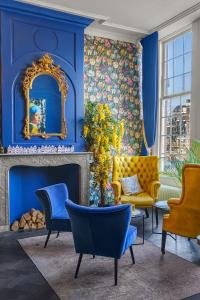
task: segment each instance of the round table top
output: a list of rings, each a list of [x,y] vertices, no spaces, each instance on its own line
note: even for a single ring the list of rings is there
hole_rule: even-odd
[[[161,200],[156,202],[152,205],[155,207],[162,210],[169,211],[170,209],[168,205],[168,202],[165,200]]]
[[[135,209],[133,210],[132,211],[132,218],[135,218],[144,216],[145,214],[143,210]]]

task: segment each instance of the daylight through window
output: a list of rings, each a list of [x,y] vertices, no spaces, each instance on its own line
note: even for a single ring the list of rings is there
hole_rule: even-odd
[[[190,114],[191,92],[191,78],[192,44],[192,32],[188,31],[163,43],[163,61],[162,88],[161,111],[160,151],[161,157],[161,168],[162,170],[170,165],[174,157],[180,156],[185,154],[190,142]]]

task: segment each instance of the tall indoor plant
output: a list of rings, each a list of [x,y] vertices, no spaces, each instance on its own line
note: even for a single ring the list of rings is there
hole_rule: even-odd
[[[171,158],[172,166],[171,166],[164,171],[163,174],[171,177],[175,177],[180,181],[178,182],[182,183],[182,169],[185,164],[189,163],[200,164],[200,141],[196,140],[192,140],[191,143],[190,148],[188,149],[186,149],[186,154],[185,154],[180,157],[173,157]]]
[[[124,127],[123,120],[119,123],[113,118],[108,104],[93,102],[88,101],[85,108],[85,115],[83,131],[83,135],[85,139],[87,151],[90,151],[94,153],[94,161],[92,165],[92,170],[94,173],[94,182],[96,186],[99,186],[100,190],[100,203],[102,206],[105,205],[105,193],[107,185],[109,178],[109,174],[111,166],[111,147],[113,146],[116,152],[120,154],[121,143],[124,132]]]

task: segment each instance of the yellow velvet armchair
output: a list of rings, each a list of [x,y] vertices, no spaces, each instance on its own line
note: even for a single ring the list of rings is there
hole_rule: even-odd
[[[133,204],[137,207],[143,208],[147,208],[152,207],[152,204],[157,200],[158,196],[158,190],[160,186],[159,177],[158,156],[114,156],[113,159],[112,187],[114,192],[115,202],[116,204],[120,202],[123,203],[129,203]],[[129,177],[134,175],[137,174],[139,182],[143,191],[142,193],[130,195],[128,196],[123,194],[120,179],[124,177]]]
[[[182,182],[182,194],[180,199],[169,199],[168,202],[170,209],[170,213],[163,216],[163,224],[162,239],[161,250],[164,255],[165,251],[165,247],[167,232],[173,233],[179,235],[190,238],[196,238],[200,233],[200,165],[194,164],[186,164],[183,169]]]

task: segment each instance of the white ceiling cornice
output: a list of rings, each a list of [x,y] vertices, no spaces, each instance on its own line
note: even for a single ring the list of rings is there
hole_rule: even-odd
[[[122,33],[114,31],[104,30],[97,28],[88,26],[85,30],[85,34],[87,34],[93,36],[97,36],[107,38],[109,39],[122,41],[132,43],[136,43],[141,39],[141,35],[138,36],[134,33],[126,33],[128,32]]]
[[[144,34],[146,35],[149,32],[142,29],[130,27],[114,23],[108,22],[109,21],[105,21],[101,24],[104,26],[112,27],[113,28],[120,29],[130,32],[134,32]]]
[[[108,5],[107,9],[105,5],[106,1],[102,1],[104,10],[99,3],[99,9],[95,8],[94,4],[95,0],[91,0],[91,5],[89,1],[86,1],[88,5],[84,5],[80,0],[80,7],[78,4],[79,2],[74,1],[74,6],[72,1],[63,1],[59,0],[55,1],[41,0],[13,0],[16,1],[60,11],[94,19],[93,23],[84,30],[88,34],[95,35],[95,34],[111,38],[127,41],[136,41],[153,32],[158,31],[160,37],[164,37],[178,30],[182,27],[184,28],[193,22],[196,18],[200,17],[200,1],[191,0],[191,7],[184,9],[190,5],[183,0],[183,6],[180,0],[178,5],[177,2],[168,0],[172,8],[169,14],[167,9],[162,11],[161,1],[157,0],[152,0],[151,6],[149,0],[142,0],[138,4],[139,10],[141,15],[141,10],[143,7],[144,14],[138,20],[137,15],[137,8],[133,13],[133,22],[130,22],[130,12],[131,2],[129,7],[126,5],[121,15],[119,10],[116,9],[120,2],[116,2],[116,8]],[[144,10],[147,6],[150,11],[149,14],[149,19],[147,19],[148,12]],[[160,5],[158,11],[153,5],[157,4]],[[129,14],[129,22],[126,22],[126,16]],[[152,22],[155,19],[159,20],[156,27],[156,22]],[[169,3],[165,0],[165,9]],[[97,14],[99,10],[103,14]],[[133,24],[136,26],[129,26],[129,24]],[[134,13],[137,20],[134,19]],[[161,23],[162,19],[166,21]],[[120,17],[123,13],[123,18]],[[145,23],[146,19],[149,21]],[[112,5],[112,2],[108,3]],[[66,6],[67,2],[69,6]],[[182,12],[176,13],[182,10]]]
[[[41,7],[43,7],[51,9],[62,12],[69,13],[76,15],[90,18],[99,21],[99,23],[106,21],[110,18],[107,16],[96,14],[85,11],[81,11],[74,9],[58,4],[51,3],[50,5],[48,1],[38,0],[17,0],[13,0],[15,1],[33,5]]]
[[[94,19],[94,20],[93,24],[85,29],[86,34],[93,35],[104,36],[104,37],[116,39],[125,41],[130,42],[136,42],[142,37],[148,34],[148,32],[141,29],[129,27],[122,25],[109,22],[106,21],[110,19],[110,16],[106,16],[92,13],[84,11],[80,11],[75,9],[69,8],[65,6],[59,4],[51,3],[51,5],[48,1],[38,0],[14,0],[14,1],[35,5],[40,7],[44,7],[58,11],[63,12],[69,13],[80,16],[87,17]],[[101,26],[101,29],[98,27]]]
[[[157,31],[159,31],[177,22],[198,11],[199,9],[200,11],[200,2],[195,5],[180,13],[164,22],[152,29],[148,32],[151,33]]]

